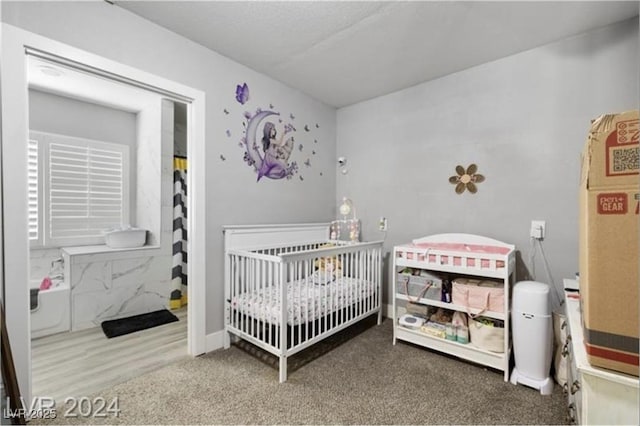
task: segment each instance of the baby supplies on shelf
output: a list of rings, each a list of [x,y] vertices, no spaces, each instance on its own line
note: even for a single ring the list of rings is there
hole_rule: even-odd
[[[409,314],[405,314],[399,318],[399,324],[410,329],[414,329],[415,330],[419,329],[423,325],[425,321],[423,318]]]
[[[442,324],[430,321],[425,323],[421,328],[420,326],[420,331],[428,335],[444,339],[446,336],[446,326]]]

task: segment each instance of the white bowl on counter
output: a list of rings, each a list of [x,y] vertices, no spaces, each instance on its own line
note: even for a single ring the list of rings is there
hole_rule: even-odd
[[[127,228],[125,229],[118,229],[109,231],[105,233],[105,244],[111,248],[133,248],[145,246],[147,230],[138,228]]]

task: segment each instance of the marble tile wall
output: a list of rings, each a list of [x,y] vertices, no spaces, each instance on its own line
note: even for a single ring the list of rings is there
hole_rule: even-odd
[[[123,251],[115,253],[102,253],[82,255],[65,255],[65,267],[71,288],[72,331],[99,326],[102,321],[136,315],[166,308],[169,304],[171,257],[166,255],[150,255],[143,252],[138,256],[135,251]]]
[[[162,147],[160,142],[161,138],[161,130],[158,125],[161,119],[161,104],[157,104],[149,107],[138,113],[138,132],[136,152],[137,162],[136,178],[137,182],[136,191],[136,211],[135,226],[148,230],[147,239],[147,244],[156,246],[160,243],[161,216],[161,167]]]
[[[147,245],[160,246],[170,251],[173,213],[173,163],[174,111],[172,102],[164,100],[162,102],[152,106],[138,113],[137,175],[136,200],[136,226],[148,230]]]
[[[56,262],[52,269],[52,262],[62,258],[62,256],[59,248],[52,249],[30,249],[30,275],[29,279],[30,283],[30,287],[38,287],[44,277],[57,275],[63,273],[62,263]]]

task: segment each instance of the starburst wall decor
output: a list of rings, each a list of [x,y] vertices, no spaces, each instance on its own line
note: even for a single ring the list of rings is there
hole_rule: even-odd
[[[456,194],[462,194],[466,190],[473,194],[477,193],[477,183],[483,182],[486,178],[482,175],[477,173],[478,168],[476,164],[472,164],[466,169],[460,165],[455,166],[457,175],[449,177],[449,182],[456,185],[455,190]]]

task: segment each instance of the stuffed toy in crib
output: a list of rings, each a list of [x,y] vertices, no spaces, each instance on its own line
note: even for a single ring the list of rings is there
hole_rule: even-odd
[[[335,281],[336,278],[342,276],[342,262],[335,256],[331,257],[327,257],[317,258],[314,262],[315,271],[311,277],[315,285],[325,285]]]
[[[341,261],[336,257],[326,257],[322,258],[315,259],[314,265],[317,271],[325,271],[329,273],[333,273],[337,275],[341,275],[342,266]]]

